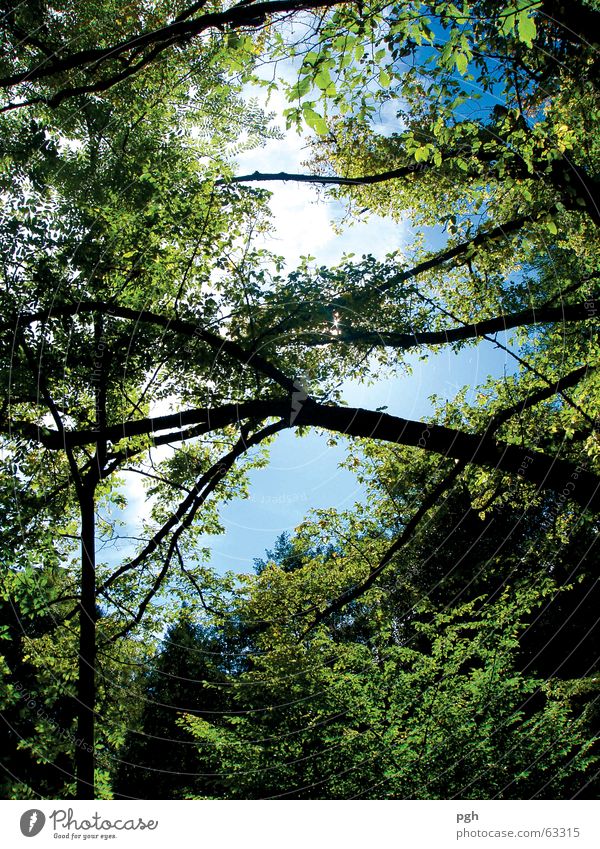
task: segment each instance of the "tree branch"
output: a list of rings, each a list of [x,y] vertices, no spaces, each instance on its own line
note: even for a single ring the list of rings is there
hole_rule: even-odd
[[[267,0],[245,6],[239,4],[223,11],[208,13],[194,19],[175,20],[170,24],[148,32],[138,34],[112,46],[100,48],[91,48],[56,57],[51,61],[47,59],[24,71],[0,78],[0,88],[7,89],[22,83],[46,80],[73,70],[79,70],[93,73],[108,60],[112,61],[129,53],[136,53],[145,48],[154,46],[156,54],[170,45],[184,43],[210,29],[253,27],[262,26],[267,16],[316,9],[326,9],[340,4],[341,0]]]
[[[109,426],[103,430],[94,430],[66,431],[62,434],[56,431],[48,431],[44,437],[56,449],[97,443],[100,439],[115,443],[127,438],[146,435],[190,424],[196,425],[192,435],[197,436],[211,432],[248,418],[256,418],[262,420],[271,416],[283,417],[290,412],[290,401],[281,397],[268,400],[255,400],[246,402],[226,404],[216,408],[197,408],[166,415],[132,420]],[[173,442],[185,437],[185,432],[181,431],[177,434],[165,434],[161,442]],[[189,430],[186,435],[190,437]],[[158,443],[158,438],[153,442]]]
[[[295,182],[326,186],[355,186],[370,185],[406,177],[422,169],[423,163],[414,163],[377,174],[365,175],[359,177],[325,176],[285,172],[267,173],[256,171],[250,174],[240,175],[228,178],[219,179],[215,181],[215,186],[252,182]],[[446,154],[446,158],[450,158],[451,154]]]
[[[337,334],[308,334],[309,344],[333,344],[341,342],[365,342],[372,345],[408,349],[423,345],[435,345],[450,344],[464,340],[482,337],[488,334],[501,332],[518,327],[534,324],[545,324],[582,321],[597,317],[600,312],[600,300],[593,299],[582,303],[557,307],[542,306],[462,325],[457,327],[436,331],[417,331],[410,333],[365,330],[360,328],[347,327],[340,323]]]
[[[343,607],[362,596],[371,586],[397,553],[410,541],[422,520],[439,499],[452,485],[466,467],[466,461],[458,461],[445,478],[426,495],[418,509],[405,526],[401,534],[388,549],[377,565],[363,581],[350,588],[329,603],[325,609],[318,612],[314,620],[303,634],[302,638],[311,630],[334,613],[339,612]],[[487,429],[489,436],[514,415],[554,395],[548,388],[544,388],[518,403],[501,411],[491,421]],[[557,382],[564,387],[576,385],[588,372],[588,367],[583,367],[572,372]],[[305,611],[302,615],[307,615],[315,610],[314,606]]]
[[[98,300],[85,300],[78,303],[53,305],[50,312],[46,311],[18,315],[18,324],[30,324],[37,321],[45,323],[51,319],[100,312],[107,316],[151,324],[204,342],[218,353],[225,353],[241,364],[262,372],[289,392],[294,392],[294,379],[290,378],[254,350],[248,350],[238,343],[231,340],[225,339],[205,328],[199,323],[162,315],[146,310],[140,310]]]
[[[297,415],[294,426],[311,425],[354,437],[373,439],[420,448],[465,462],[499,470],[519,477],[541,489],[553,490],[565,499],[569,498],[594,512],[600,512],[600,477],[586,469],[585,465],[549,456],[541,452],[494,440],[486,431],[480,434],[473,434],[440,425],[417,422],[375,411],[326,405],[308,400]]]
[[[330,602],[324,610],[320,611],[310,625],[302,635],[301,639],[311,630],[334,613],[339,611],[346,605],[357,599],[367,591],[399,551],[409,542],[420,523],[432,507],[436,505],[443,494],[451,487],[467,465],[466,461],[458,461],[448,474],[426,495],[415,514],[409,519],[400,535],[387,550],[375,568],[370,571],[366,579],[355,585]],[[303,616],[315,610],[314,606],[303,612]]]
[[[193,488],[171,516],[155,534],[138,555],[117,569],[102,585],[97,591],[101,592],[110,586],[124,573],[138,567],[155,551],[177,524],[182,523],[174,532],[171,540],[176,542],[181,534],[191,523],[198,510],[241,455],[251,448],[290,424],[285,419],[264,428],[246,440],[241,438],[232,449],[200,476]]]
[[[558,379],[552,384],[529,394],[526,398],[503,410],[494,415],[487,428],[487,433],[492,434],[515,415],[519,415],[526,410],[536,405],[542,401],[550,398],[557,394],[562,394],[565,389],[575,386],[590,373],[594,372],[597,368],[585,365]]]
[[[600,479],[580,464],[551,457],[535,450],[495,441],[488,432],[473,434],[441,425],[425,423],[370,410],[321,404],[309,398],[298,400],[293,409],[290,398],[269,400],[257,400],[210,409],[192,410],[167,416],[130,422],[108,429],[109,434],[100,434],[100,438],[120,439],[130,435],[139,435],[185,423],[201,422],[198,433],[206,433],[247,418],[262,420],[271,417],[285,419],[287,427],[313,426],[355,437],[378,440],[420,448],[449,457],[515,474],[540,488],[561,492],[566,488],[566,496],[593,511],[600,511]],[[99,438],[96,432],[74,431],[61,434],[54,432],[57,448],[63,447],[64,440],[73,445],[86,444]],[[557,383],[548,382],[555,390]]]

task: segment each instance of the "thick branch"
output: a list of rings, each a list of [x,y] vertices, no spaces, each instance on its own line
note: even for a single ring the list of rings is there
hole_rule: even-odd
[[[409,165],[379,173],[357,177],[329,176],[323,176],[285,172],[267,173],[256,171],[250,174],[236,176],[215,181],[216,186],[228,185],[234,183],[259,182],[296,182],[327,186],[355,186],[370,185],[406,177],[423,167],[417,162]]]
[[[459,461],[444,479],[426,495],[416,512],[406,524],[401,534],[388,549],[378,564],[363,581],[351,587],[329,603],[325,609],[319,612],[307,630],[311,630],[334,613],[339,611],[346,605],[362,596],[371,586],[401,548],[408,543],[431,508],[436,505],[443,493],[447,491],[467,465],[464,461]],[[514,415],[521,414],[524,410],[553,396],[558,390],[575,385],[592,370],[585,366],[574,371],[557,381],[555,391],[545,387],[513,405],[504,409],[494,416],[487,428],[487,434],[491,436],[495,432]],[[313,612],[316,608],[310,607],[303,615]]]
[[[197,436],[211,432],[248,418],[264,419],[270,416],[284,416],[290,412],[290,402],[286,399],[258,400],[239,403],[226,404],[216,408],[198,408],[161,416],[128,421],[99,430],[66,431],[62,436],[57,432],[51,432],[55,441],[54,448],[63,448],[65,444],[69,446],[79,446],[95,443],[100,440],[106,440],[114,443],[130,437],[148,435],[186,425],[196,425],[193,435]],[[168,433],[163,441],[169,441]],[[174,436],[171,441],[177,441]]]
[[[6,89],[22,83],[47,79],[75,69],[94,72],[103,63],[134,52],[138,54],[140,50],[156,45],[167,46],[184,43],[210,29],[237,29],[243,27],[254,27],[263,25],[267,16],[306,10],[329,8],[339,4],[340,0],[267,0],[252,4],[239,4],[220,12],[211,12],[191,20],[177,20],[161,28],[136,35],[110,47],[86,49],[41,62],[34,67],[0,79],[0,88]]]
[[[125,319],[148,324],[166,329],[203,341],[218,353],[225,353],[238,362],[259,371],[291,393],[295,390],[294,380],[290,378],[255,351],[246,349],[238,343],[231,340],[224,339],[198,323],[162,315],[146,310],[140,310],[102,301],[86,300],[78,303],[53,305],[51,311],[47,311],[20,315],[18,320],[21,325],[30,324],[37,321],[46,322],[51,319],[99,312],[106,316]]]
[[[586,470],[584,465],[555,458],[540,452],[495,440],[486,433],[477,435],[435,424],[426,424],[370,410],[329,406],[307,400],[295,419],[294,425],[310,425],[356,437],[372,439],[421,448],[463,462],[495,469],[511,474],[542,489],[557,491],[563,500],[568,498],[595,512],[600,511],[600,477]]]
[[[553,162],[548,171],[548,160],[541,158],[533,161],[532,170],[517,154],[512,161],[503,162],[503,173],[516,178],[531,179],[535,176],[549,182],[559,193],[566,207],[572,210],[586,210],[596,225],[600,225],[600,183],[583,168],[565,158]],[[376,184],[392,180],[403,179],[421,172],[443,167],[443,163],[452,161],[453,158],[469,155],[468,150],[442,152],[442,161],[438,165],[432,161],[411,164],[375,174],[354,177],[306,175],[285,172],[273,173],[256,172],[249,174],[217,181],[215,185],[225,185],[229,183],[294,181],[326,186],[359,186]],[[485,152],[479,149],[474,155],[475,159],[489,166],[487,175],[501,180],[501,174],[494,174],[493,163],[500,155],[494,150]]]
[[[321,404],[309,399],[298,402],[293,410],[291,400],[287,399],[258,400],[211,409],[192,410],[172,415],[130,422],[109,429],[108,438],[121,439],[129,435],[147,434],[156,429],[166,429],[182,423],[202,422],[201,432],[208,432],[247,418],[262,420],[271,417],[287,420],[289,426],[313,426],[355,437],[379,440],[416,447],[472,464],[494,468],[510,474],[515,474],[540,488],[557,491],[594,511],[600,510],[600,478],[573,462],[557,459],[533,450],[495,441],[488,432],[478,435],[439,425],[410,420],[375,411]],[[77,445],[95,441],[100,437],[96,432],[65,432],[62,439]],[[62,443],[60,434],[55,433],[55,439]]]
[[[600,301],[594,299],[586,302],[558,307],[542,306],[459,326],[445,330],[433,331],[417,331],[410,333],[363,330],[359,328],[346,327],[340,324],[337,334],[310,335],[310,340],[319,344],[329,344],[341,342],[365,342],[371,345],[408,349],[422,345],[437,345],[448,344],[483,336],[533,324],[545,324],[582,321],[597,317],[600,311]]]

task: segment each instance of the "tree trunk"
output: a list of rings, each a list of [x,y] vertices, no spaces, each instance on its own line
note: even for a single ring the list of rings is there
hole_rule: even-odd
[[[78,687],[78,721],[76,751],[75,757],[77,790],[76,795],[78,799],[94,799],[94,732],[96,635],[95,631],[96,615],[95,556],[95,509],[93,488],[86,489],[80,503],[81,515],[81,597],[79,614],[80,636],[79,642]]]

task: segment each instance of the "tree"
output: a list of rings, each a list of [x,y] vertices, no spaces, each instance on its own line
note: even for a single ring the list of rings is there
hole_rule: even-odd
[[[293,544],[297,553],[328,544],[328,554],[305,559],[304,565],[291,571],[272,561],[241,591],[239,621],[264,623],[234,692],[236,709],[217,726],[207,717],[188,715],[182,722],[201,746],[216,750],[228,798],[566,798],[582,794],[593,798],[597,756],[597,654],[588,635],[589,653],[572,655],[570,644],[546,647],[547,621],[560,622],[583,638],[596,622],[592,607],[584,617],[580,599],[598,592],[593,567],[597,529],[568,517],[574,533],[568,544],[558,542],[565,527],[548,530],[542,519],[546,505],[534,503],[525,513],[517,502],[487,515],[472,504],[467,486],[456,484],[417,533],[390,559],[379,582],[325,618],[319,616],[330,596],[363,577],[388,543],[395,525],[406,526],[416,492],[415,467],[406,475],[400,458],[371,445],[362,465],[369,480],[371,510],[361,520],[352,509],[338,516],[321,512],[303,526]],[[556,615],[556,605],[578,612],[577,620]]]
[[[108,593],[116,572],[95,562],[95,530],[108,524],[96,511],[120,499],[115,475],[127,466],[145,475],[136,458],[157,443],[139,438],[121,446],[118,434],[110,447],[101,433],[105,428],[149,411],[149,406],[177,391],[198,397],[209,391],[196,368],[200,361],[212,372],[213,390],[218,396],[219,370],[204,346],[218,337],[200,330],[184,348],[157,328],[141,327],[133,349],[131,334],[110,311],[115,298],[136,316],[138,309],[170,300],[176,310],[188,311],[187,302],[229,256],[233,260],[246,231],[260,225],[262,197],[254,191],[222,192],[217,200],[197,172],[196,161],[206,151],[221,150],[220,170],[224,169],[228,149],[244,126],[250,135],[261,132],[258,113],[235,102],[235,94],[219,86],[218,75],[204,68],[203,87],[191,102],[186,83],[175,87],[171,78],[155,80],[155,105],[141,102],[134,89],[128,113],[110,103],[86,105],[80,120],[73,124],[6,118],[4,129],[17,167],[5,174],[5,189],[11,193],[3,219],[5,329],[13,334],[4,347],[4,430],[11,459],[9,469],[19,482],[32,478],[35,495],[22,505],[7,493],[15,519],[13,529],[25,558],[40,522],[46,526],[46,547],[72,576],[72,555],[54,544],[57,534],[69,538],[80,514],[81,581],[73,575],[73,592],[79,603],[78,739],[86,741],[77,749],[79,794],[93,794],[95,673],[98,642],[108,646],[138,623],[160,586],[170,561],[186,549],[181,527],[168,552],[159,547],[161,537],[148,543],[129,570],[144,563],[144,574]],[[217,463],[217,444],[197,445],[166,461],[173,474],[166,487],[174,494],[199,465],[206,468],[187,504],[197,508],[219,484],[226,469],[269,431],[256,438],[250,435]],[[72,427],[92,430],[91,453],[86,438],[76,446],[65,433]],[[55,454],[45,435],[44,415],[50,416],[60,443]],[[68,601],[50,600],[55,612],[71,620]],[[99,616],[113,621],[99,641],[96,633]],[[162,444],[176,443],[190,432],[168,433]],[[202,136],[192,144],[189,132],[203,119]],[[157,522],[168,508],[169,497],[165,494],[156,510]],[[216,300],[203,291],[207,314],[217,309]],[[167,554],[167,565],[153,574],[157,558]],[[44,551],[38,548],[32,555],[45,570]],[[77,309],[84,299],[96,301],[93,310]],[[67,308],[51,312],[56,298]],[[214,513],[207,513],[205,527],[214,523]],[[232,438],[232,430],[220,431],[220,438]],[[236,111],[236,122],[223,124]]]
[[[143,705],[138,729],[130,729],[127,740],[120,754],[120,762],[114,785],[114,793],[121,798],[184,798],[190,787],[206,796],[219,796],[221,780],[214,774],[215,764],[210,751],[200,756],[177,722],[183,713],[201,716],[218,725],[222,715],[228,709],[227,680],[231,659],[218,635],[189,621],[184,612],[182,618],[168,629],[161,649],[148,672],[143,674]]]

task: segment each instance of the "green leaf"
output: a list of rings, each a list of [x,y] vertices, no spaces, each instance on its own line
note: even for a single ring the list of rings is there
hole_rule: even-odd
[[[513,12],[507,13],[506,8],[502,14],[499,30],[504,35],[508,35],[514,31],[515,26],[516,14]]]
[[[311,107],[306,104],[303,107],[304,118],[308,126],[320,135],[325,135],[329,132],[327,124],[322,116]]]
[[[468,64],[467,56],[461,52],[455,52],[454,55],[454,62],[458,71],[461,75],[465,74],[467,70]]]
[[[385,69],[381,69],[379,75],[379,82],[382,87],[386,88],[390,85],[391,81],[391,76]]]
[[[314,81],[317,87],[322,90],[327,90],[330,86],[332,81],[331,76],[328,69],[322,66],[316,76]]]
[[[533,40],[537,34],[536,25],[534,20],[525,9],[524,11],[520,12],[517,19],[519,40],[525,43],[529,47],[533,47]]]
[[[304,76],[299,79],[297,83],[293,86],[287,94],[287,100],[293,100],[300,99],[308,93],[311,87],[311,81],[309,76]]]

